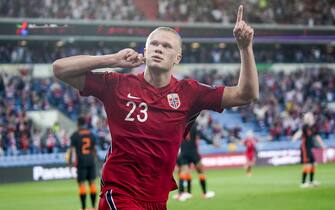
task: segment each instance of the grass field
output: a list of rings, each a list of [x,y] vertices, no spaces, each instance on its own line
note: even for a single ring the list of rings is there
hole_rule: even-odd
[[[252,177],[245,177],[243,169],[233,169],[207,172],[208,182],[209,189],[216,192],[216,197],[209,200],[204,200],[200,198],[200,189],[197,179],[193,181],[194,198],[185,202],[178,202],[172,199],[172,195],[176,192],[171,192],[168,206],[168,210],[264,210],[335,210],[335,164],[326,164],[324,165],[319,165],[317,170],[316,179],[321,182],[321,186],[317,188],[303,189],[299,188],[301,165],[274,167],[258,167],[254,169],[254,173]],[[0,210],[78,210],[80,207],[76,184],[74,180],[67,180],[65,181],[54,181],[0,185]],[[193,177],[197,177],[194,173]]]

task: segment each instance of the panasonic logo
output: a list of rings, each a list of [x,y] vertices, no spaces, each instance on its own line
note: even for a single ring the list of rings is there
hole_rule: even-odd
[[[35,166],[33,169],[33,179],[34,181],[47,180],[66,179],[75,178],[77,177],[77,171],[74,167],[70,169],[69,167],[60,167],[48,168],[44,168],[41,166]]]

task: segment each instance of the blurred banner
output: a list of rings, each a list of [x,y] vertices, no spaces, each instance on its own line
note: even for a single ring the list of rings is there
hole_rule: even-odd
[[[92,20],[33,19],[25,18],[24,20],[20,18],[1,18],[0,21],[1,32],[0,39],[7,40],[62,40],[66,39],[74,41],[78,40],[85,41],[113,41],[124,42],[135,41],[144,42],[147,35],[158,26],[168,26],[174,28],[183,38],[184,42],[202,42],[210,43],[217,42],[236,43],[232,33],[235,24],[205,23],[165,22],[153,21],[114,21]],[[312,27],[301,25],[253,24],[257,32],[254,42],[259,43],[311,43],[328,43],[334,41],[335,37],[334,27],[330,26],[316,26]]]
[[[300,163],[300,150],[296,149],[287,149],[285,150],[274,150],[262,151],[258,152],[257,156],[256,165],[263,165],[276,166],[283,165],[296,164]],[[220,169],[238,167],[242,167],[246,163],[246,159],[244,153],[238,153],[230,154],[224,153],[226,154],[211,154],[202,156],[202,162],[206,170],[207,169]],[[316,160],[319,163],[335,162],[335,147],[330,147],[326,149],[317,148],[313,150]]]
[[[0,168],[0,183],[12,183],[19,182],[38,181],[55,180],[60,179],[64,179],[75,178],[77,175],[75,167],[71,169],[64,164],[61,165],[43,166],[16,167],[2,168]]]
[[[74,167],[70,168],[65,164],[54,164],[52,165],[42,165],[30,166],[12,167],[0,168],[0,184],[11,183],[21,182],[42,181],[54,180],[69,179],[73,179],[77,177],[77,169]],[[97,170],[100,170],[102,163],[99,163]],[[100,171],[98,174],[100,177]]]
[[[66,179],[71,179],[76,178],[77,175],[76,168],[69,168],[65,163],[62,164],[26,166],[12,167],[0,167],[0,184],[20,182],[39,181]],[[278,150],[260,151],[257,155],[256,165],[271,166],[287,165],[300,163],[300,150],[292,149],[285,150]],[[223,154],[210,154],[202,156],[202,162],[204,165],[205,169],[221,169],[239,167],[243,167],[246,161],[244,153],[225,153]],[[318,148],[313,151],[318,163],[335,162],[335,147],[329,147],[331,148],[324,149]],[[98,168],[101,168],[102,162],[100,162]]]

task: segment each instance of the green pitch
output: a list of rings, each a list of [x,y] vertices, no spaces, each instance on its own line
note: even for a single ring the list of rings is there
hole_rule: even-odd
[[[207,172],[208,182],[208,188],[216,192],[216,197],[209,200],[203,200],[200,195],[200,188],[196,174],[193,174],[194,179],[193,184],[193,198],[184,202],[178,202],[172,199],[174,192],[170,193],[170,199],[168,205],[168,210],[276,210],[330,210],[335,209],[335,164],[328,164],[324,165],[319,165],[317,170],[316,179],[321,182],[321,186],[317,188],[305,189],[299,189],[301,165],[276,167],[255,167],[253,177],[245,177],[243,169],[234,169],[210,171]],[[80,207],[76,184],[74,180],[68,180],[66,181],[54,181],[0,185],[0,210],[78,210]]]

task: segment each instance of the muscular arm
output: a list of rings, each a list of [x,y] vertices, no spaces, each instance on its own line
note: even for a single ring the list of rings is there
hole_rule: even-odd
[[[236,24],[234,30],[234,35],[238,45],[240,51],[241,61],[241,66],[239,80],[237,86],[231,87],[226,87],[222,99],[222,107],[225,108],[236,106],[244,105],[250,103],[255,100],[259,97],[259,86],[258,77],[254,55],[252,46],[252,42],[254,34],[254,30],[249,26],[242,20],[243,6],[240,6],[238,12]]]
[[[84,86],[85,78],[85,72],[95,69],[106,67],[108,66],[108,57],[111,57],[111,60],[113,60],[114,55],[98,56],[78,55],[80,56],[74,56],[60,59],[56,60],[53,64],[53,70],[55,77],[64,82],[79,90],[83,90]],[[112,61],[109,62],[112,63]]]
[[[124,49],[117,53],[108,55],[100,56],[95,56],[83,55],[75,56],[59,59],[52,64],[55,77],[64,82],[79,90],[83,90],[85,81],[85,75],[87,71],[89,71],[100,68],[111,67],[117,67],[128,68],[135,67],[141,65],[144,61],[143,56],[131,49]]]

